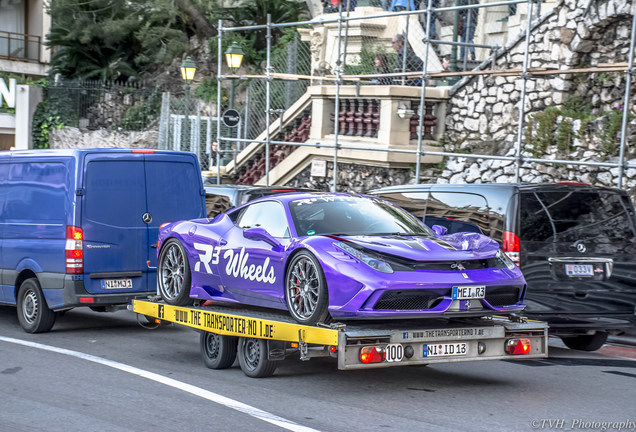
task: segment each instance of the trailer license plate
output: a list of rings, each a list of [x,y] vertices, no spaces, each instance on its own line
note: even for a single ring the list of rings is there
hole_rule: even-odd
[[[471,299],[481,299],[485,297],[485,286],[452,286],[452,299],[456,300]]]
[[[101,284],[103,289],[130,289],[133,287],[132,283],[132,279],[102,279]]]
[[[438,344],[424,344],[422,356],[425,357],[431,357],[454,356],[460,356],[467,355],[469,350],[467,343],[442,343]]]
[[[593,266],[590,264],[565,264],[566,276],[593,276]]]
[[[388,362],[397,362],[402,361],[404,352],[403,346],[400,344],[388,344],[385,348],[385,360]]]

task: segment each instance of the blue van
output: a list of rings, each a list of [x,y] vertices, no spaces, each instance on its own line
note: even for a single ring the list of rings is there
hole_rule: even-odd
[[[205,196],[198,160],[193,153],[151,150],[120,149],[75,149],[71,150],[36,150],[0,152],[0,304],[16,305],[19,322],[26,332],[34,333],[49,331],[54,324],[57,312],[80,306],[87,306],[102,311],[127,303],[132,299],[156,293],[156,245],[159,227],[165,222],[206,217]]]

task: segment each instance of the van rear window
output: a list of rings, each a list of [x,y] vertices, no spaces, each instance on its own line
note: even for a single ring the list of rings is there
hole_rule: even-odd
[[[536,241],[545,241],[554,236],[561,241],[576,240],[582,238],[602,235],[609,238],[634,238],[635,234],[633,208],[627,197],[608,191],[550,191],[548,192],[521,193],[520,221],[520,232],[522,240]]]
[[[69,191],[70,177],[66,166],[60,162],[30,162],[28,163],[15,163],[11,164],[8,182],[11,187],[7,189],[5,213],[5,218],[10,221],[26,221],[32,223],[65,223],[65,208]]]

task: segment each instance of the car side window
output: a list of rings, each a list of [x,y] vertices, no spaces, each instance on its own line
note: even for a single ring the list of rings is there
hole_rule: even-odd
[[[491,226],[487,201],[483,196],[477,194],[467,193],[443,192],[432,192],[428,204],[426,211],[426,217],[432,216],[439,218],[447,218],[458,219],[476,225],[484,233],[489,236],[496,238],[502,238],[503,234],[497,236],[496,227]]]
[[[247,206],[241,213],[238,219],[237,226],[242,229],[255,228],[264,228],[271,236],[279,238],[291,236],[285,212],[283,207],[280,203],[273,201],[263,201]]]

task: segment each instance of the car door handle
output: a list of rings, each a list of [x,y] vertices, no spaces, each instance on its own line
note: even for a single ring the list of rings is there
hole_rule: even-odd
[[[157,244],[155,243],[156,244],[151,244],[150,247],[153,248],[157,248]]]
[[[223,246],[227,244],[227,240],[223,239],[220,239],[218,243],[219,245]]]

